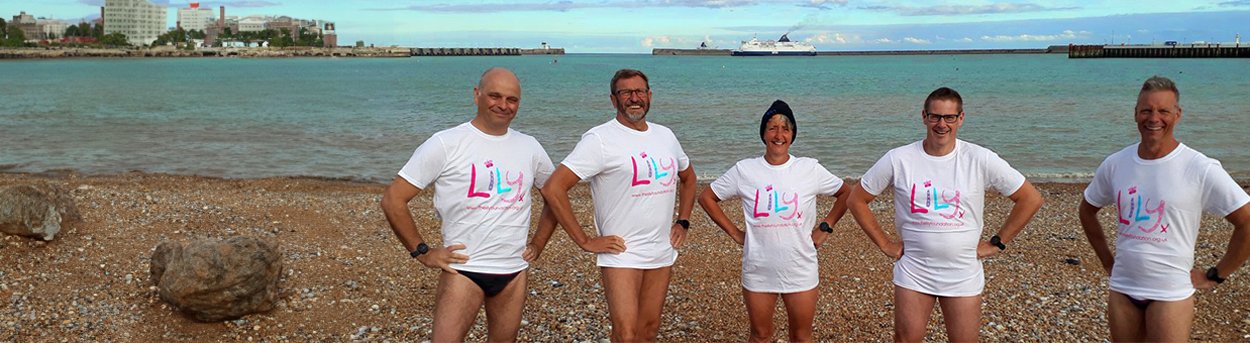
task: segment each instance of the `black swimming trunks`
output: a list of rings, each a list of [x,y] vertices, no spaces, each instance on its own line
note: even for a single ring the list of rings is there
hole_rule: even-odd
[[[484,293],[486,297],[492,297],[503,291],[508,285],[513,280],[521,273],[517,272],[506,274],[495,274],[479,273],[457,270],[458,273],[466,277],[476,284]]]

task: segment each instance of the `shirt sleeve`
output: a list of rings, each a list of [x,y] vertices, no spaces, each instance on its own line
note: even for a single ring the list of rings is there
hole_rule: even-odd
[[[577,144],[573,150],[564,160],[561,164],[568,168],[582,180],[590,178],[602,172],[606,166],[602,140],[597,134],[587,132]]]
[[[420,189],[425,189],[442,174],[446,167],[448,154],[441,138],[436,135],[427,140],[416,149],[408,161],[397,174],[414,186]]]
[[[861,178],[860,183],[864,190],[875,196],[879,196],[886,188],[892,184],[894,177],[894,169],[892,161],[892,156],[894,152],[890,151],[881,157]]]
[[[1095,207],[1101,208],[1109,205],[1112,201],[1112,192],[1110,159],[1110,157],[1102,162],[1095,172],[1093,179],[1083,192],[1084,200]]]
[[[534,178],[534,187],[540,189],[544,186],[547,181],[554,171],[553,163],[549,156],[546,152],[542,145],[535,140],[534,145],[536,149],[533,154]]]
[[[1250,196],[1235,182],[1218,161],[1213,160],[1206,168],[1202,190],[1203,207],[1205,211],[1224,217],[1250,203]]]
[[[1013,194],[1025,183],[1026,179],[1022,173],[1010,166],[1010,164],[994,152],[988,152],[986,157],[987,159],[986,163],[989,185],[999,193],[1005,196],[1009,196]]]
[[[690,166],[690,161],[688,155],[684,151],[680,143],[674,135],[673,142],[676,147],[677,157],[677,163],[678,171],[683,171],[687,170]]]
[[[833,174],[826,168],[817,161],[814,161],[816,174],[815,178],[818,183],[817,190],[817,194],[828,195],[832,196],[843,186],[844,181]]]
[[[711,183],[710,187],[714,194],[722,201],[736,198],[739,196],[738,192],[739,184],[742,178],[741,173],[738,166],[736,164]]]

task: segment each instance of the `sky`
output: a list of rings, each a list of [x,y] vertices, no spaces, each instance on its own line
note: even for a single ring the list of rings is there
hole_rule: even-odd
[[[1049,45],[1084,44],[1144,44],[1177,41],[1233,42],[1236,33],[1250,36],[1250,0],[1205,0],[1183,1],[1137,0],[1088,1],[1066,0],[1053,1],[797,0],[441,0],[413,1],[353,0],[225,0],[200,2],[202,7],[226,6],[227,15],[282,15],[335,22],[340,43],[362,40],[368,44],[413,47],[538,47],[543,41],[572,53],[648,53],[654,48],[693,48],[706,41],[709,46],[731,49],[752,38],[775,39],[788,32],[790,40],[811,42],[819,50],[874,50],[1043,48]],[[22,10],[35,16],[69,20],[98,17],[102,0],[0,0],[0,14],[7,20]],[[169,7],[169,26],[175,25],[177,7],[188,7],[186,0],[153,0]]]

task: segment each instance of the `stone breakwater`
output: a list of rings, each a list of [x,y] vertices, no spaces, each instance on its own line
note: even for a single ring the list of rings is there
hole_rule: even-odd
[[[412,260],[391,233],[378,205],[384,185],[304,178],[239,180],[132,173],[105,177],[52,172],[44,175],[0,174],[0,188],[23,183],[68,189],[84,220],[66,227],[51,242],[3,234],[0,242],[0,342],[88,341],[146,342],[259,341],[273,342],[424,341],[430,333],[438,272]],[[1106,316],[1107,279],[1083,236],[1075,210],[1084,184],[1037,184],[1048,203],[1004,254],[985,260],[986,284],[981,336],[985,342],[1100,342],[1108,338]],[[283,266],[272,310],[220,323],[202,323],[180,313],[164,301],[150,278],[150,257],[161,242],[182,243],[236,236],[256,237],[278,244]],[[696,208],[685,248],[681,248],[661,321],[659,342],[733,342],[747,339],[747,317],[740,293],[741,249]],[[849,215],[836,224],[833,235],[820,250],[820,298],[817,305],[815,339],[824,342],[889,342],[892,334],[891,261],[871,245]],[[581,251],[559,229],[530,271],[527,300],[519,340],[541,342],[597,342],[607,337],[610,324],[594,255]],[[1236,342],[1250,340],[1250,270],[1243,268],[1214,290],[1198,291],[1192,341]],[[1210,266],[1224,253],[1232,229],[1222,218],[1204,215],[1197,243],[1196,266]],[[410,205],[421,232],[433,245],[441,242],[430,193],[422,193]],[[1010,200],[989,194],[985,211],[988,238],[1010,211]],[[592,232],[592,205],[588,187],[578,185],[570,195],[577,218]],[[885,230],[893,234],[891,198],[883,196],[872,206]],[[946,341],[945,330],[935,309],[926,341]],[[467,340],[485,340],[484,315],[480,315]],[[737,201],[722,202],[731,219],[742,225]],[[784,337],[785,318],[780,310],[774,319],[778,338]],[[1099,213],[1107,225],[1116,221],[1114,209]],[[832,200],[821,197],[817,211],[827,211]]]
[[[180,50],[169,48],[141,49],[105,49],[83,48],[23,48],[21,49],[0,49],[0,59],[41,59],[64,58],[136,58],[147,57],[170,58],[193,57],[233,57],[256,58],[308,57],[410,57],[412,53],[411,49],[405,48],[209,48],[197,50]]]

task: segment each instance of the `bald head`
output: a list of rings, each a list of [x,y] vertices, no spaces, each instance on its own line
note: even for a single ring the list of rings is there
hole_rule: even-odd
[[[473,93],[475,102],[477,106],[477,114],[475,121],[485,131],[506,132],[508,126],[518,110],[521,97],[521,90],[518,79],[514,73],[504,68],[497,67],[489,69],[483,73]]]
[[[486,70],[481,76],[477,87],[481,88],[490,81],[498,81],[509,82],[519,87],[519,80],[513,72],[503,67],[493,67]]]

